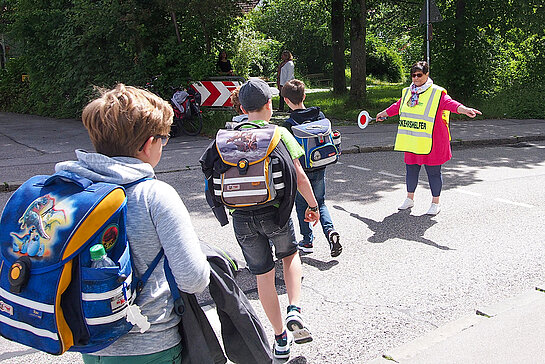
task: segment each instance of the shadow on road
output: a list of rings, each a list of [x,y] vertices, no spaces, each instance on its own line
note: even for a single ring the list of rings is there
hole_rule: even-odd
[[[34,349],[26,349],[28,350],[23,350],[11,352],[4,353],[0,354],[0,362],[6,360],[30,354],[38,353],[38,351]]]
[[[337,260],[325,261],[318,260],[307,256],[303,256],[302,255],[301,260],[303,264],[307,264],[316,268],[321,271],[327,271],[340,263]]]
[[[391,215],[386,217],[381,221],[376,221],[348,211],[342,207],[334,204],[332,208],[348,213],[352,217],[365,223],[374,234],[366,240],[372,243],[383,243],[390,239],[402,239],[421,243],[443,250],[454,250],[446,246],[440,245],[428,239],[423,236],[428,229],[438,222],[432,219],[432,216],[426,215],[417,216],[411,215],[409,210],[399,211]]]

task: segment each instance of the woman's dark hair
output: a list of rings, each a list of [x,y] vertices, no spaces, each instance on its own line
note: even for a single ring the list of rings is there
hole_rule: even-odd
[[[226,59],[228,59],[227,52],[225,50],[221,50],[218,55],[218,61],[222,61],[221,60],[222,57],[221,57],[224,52],[226,56]]]
[[[411,66],[411,74],[415,72],[416,71],[421,71],[425,74],[427,74],[429,71],[429,67],[426,61],[418,61]]]

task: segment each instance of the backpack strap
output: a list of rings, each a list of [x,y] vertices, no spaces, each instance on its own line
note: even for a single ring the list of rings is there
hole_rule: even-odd
[[[149,177],[144,177],[140,179],[132,182],[130,183],[120,185],[122,186],[126,189],[131,187],[141,182],[148,180],[152,180],[155,178]]]
[[[185,306],[179,290],[174,276],[172,272],[168,263],[168,260],[165,256],[164,265],[165,274],[174,302],[174,311],[181,317],[185,311]]]
[[[159,252],[148,267],[148,268],[141,277],[136,277],[136,275],[133,276],[133,282],[136,292],[136,296],[141,292],[145,284],[151,275],[151,274],[158,264],[160,260],[163,257],[164,251],[162,247]],[[125,189],[129,188],[141,182],[154,179],[155,178],[149,177],[144,177],[140,179],[127,184],[120,185]],[[135,270],[134,263],[132,266],[133,273]],[[132,250],[130,246],[130,241],[129,243],[129,249],[131,249],[131,256],[132,254]]]
[[[135,288],[137,295],[141,292],[145,284],[151,275],[151,274],[158,264],[161,259],[164,255],[164,251],[162,247],[161,249],[157,255],[148,267],[148,268],[141,277],[133,277],[133,283],[134,283],[136,288]],[[166,257],[165,260],[166,262]]]
[[[287,123],[292,126],[294,126],[301,125],[295,121],[292,117],[290,117],[285,120],[285,123]]]

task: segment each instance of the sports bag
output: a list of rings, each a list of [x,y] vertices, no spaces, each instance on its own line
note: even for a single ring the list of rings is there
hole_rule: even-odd
[[[13,193],[2,212],[0,225],[0,335],[6,338],[51,354],[61,354],[67,351],[91,352],[99,350],[109,345],[132,328],[137,323],[143,332],[149,325],[145,316],[141,315],[138,307],[132,304],[139,291],[163,255],[162,249],[141,279],[134,276],[125,226],[127,209],[125,191],[122,186],[103,182],[95,183],[68,171],[62,171],[50,176],[39,175],[31,178]],[[98,243],[103,244],[108,256],[118,266],[101,268],[91,268],[90,247]]]
[[[292,131],[296,139],[301,144],[306,154],[299,159],[305,171],[310,171],[322,168],[330,164],[336,163],[341,153],[340,141],[340,133],[337,131],[332,132],[331,127],[331,123],[327,118],[292,126]]]
[[[254,123],[243,122],[238,124],[234,129],[229,130],[223,129],[218,131],[216,138],[216,147],[221,161],[229,167],[224,171],[218,171],[214,168],[213,175],[214,195],[219,202],[230,208],[254,209],[274,204],[277,198],[282,198],[284,191],[283,175],[281,165],[277,157],[271,156],[272,151],[276,148],[281,139],[278,127],[274,125],[260,126]],[[250,126],[248,129],[243,126]]]

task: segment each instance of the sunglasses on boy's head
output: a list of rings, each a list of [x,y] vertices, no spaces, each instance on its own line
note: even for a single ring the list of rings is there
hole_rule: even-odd
[[[411,78],[418,78],[423,77],[424,74],[422,73],[414,73],[410,75],[413,77]]]
[[[161,140],[161,144],[163,147],[167,144],[170,137],[169,135],[157,135],[153,136],[153,139],[159,139]],[[139,151],[142,151],[147,140],[146,141],[139,149]]]

